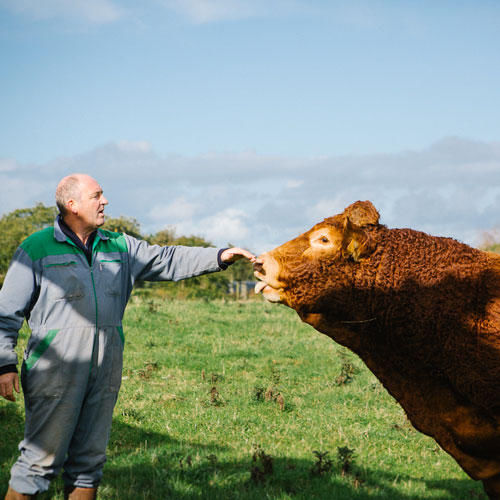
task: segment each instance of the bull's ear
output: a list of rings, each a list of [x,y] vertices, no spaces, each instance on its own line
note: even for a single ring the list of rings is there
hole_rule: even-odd
[[[366,231],[362,228],[352,223],[349,217],[345,217],[343,229],[342,250],[342,256],[345,258],[350,258],[355,261],[358,261],[366,257],[372,253],[374,249],[374,245]]]
[[[379,222],[379,214],[373,204],[369,201],[356,201],[347,207],[344,211],[344,215],[349,218],[352,223],[357,226],[362,227],[369,225],[377,225]]]

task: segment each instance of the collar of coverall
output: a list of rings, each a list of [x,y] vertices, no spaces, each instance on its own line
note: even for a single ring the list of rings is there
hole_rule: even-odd
[[[54,237],[57,241],[61,242],[65,242],[67,237],[63,231],[60,226],[60,213],[56,218],[54,224]],[[102,240],[107,240],[110,238],[105,234],[99,229],[97,229],[97,236]]]

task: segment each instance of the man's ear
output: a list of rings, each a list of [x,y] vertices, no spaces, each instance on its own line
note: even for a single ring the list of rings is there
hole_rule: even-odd
[[[375,246],[368,234],[365,230],[354,224],[350,221],[349,217],[346,216],[344,220],[342,246],[342,256],[345,258],[349,258],[357,262],[371,254],[374,250]]]
[[[66,208],[68,211],[69,212],[76,215],[78,212],[77,202],[75,200],[71,199],[69,199],[66,204]]]

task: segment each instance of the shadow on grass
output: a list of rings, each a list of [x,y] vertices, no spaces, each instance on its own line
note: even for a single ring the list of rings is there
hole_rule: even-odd
[[[272,472],[259,457],[254,460],[250,450],[248,458],[238,461],[228,461],[224,458],[231,449],[223,444],[203,445],[190,441],[188,435],[182,443],[167,436],[115,421],[113,425],[113,434],[110,444],[110,460],[105,469],[100,498],[107,499],[135,500],[164,499],[189,500],[223,500],[304,499],[406,500],[430,497],[437,500],[448,500],[487,499],[480,484],[468,479],[458,480],[431,480],[393,475],[387,472],[364,467],[343,477],[334,465],[331,471],[315,476],[311,472],[316,459],[307,460],[272,456]],[[402,493],[401,483],[419,484],[424,494]],[[408,491],[415,491],[415,486],[409,486]]]
[[[315,477],[311,472],[315,461],[312,455],[310,461],[291,458],[272,457],[272,472],[259,457],[254,461],[250,450],[247,460],[229,461],[223,458],[231,449],[223,444],[200,444],[191,441],[188,435],[182,442],[171,438],[166,434],[144,430],[140,423],[130,424],[115,418],[108,452],[109,460],[105,468],[99,499],[117,500],[161,500],[165,499],[186,500],[238,500],[288,499],[305,500],[317,499],[366,500],[408,500],[430,498],[438,500],[449,500],[486,499],[480,484],[467,479],[459,480],[430,480],[392,475],[386,472],[364,467],[342,477],[335,465],[331,471]],[[23,434],[23,412],[17,405],[5,404],[0,406],[0,420],[4,429],[0,451],[2,487],[0,493],[2,499],[7,487],[10,468],[17,456],[17,445]],[[59,477],[51,486],[49,492],[39,496],[39,500],[62,499],[62,483]],[[401,483],[411,483],[425,485],[420,489],[428,494],[402,493]],[[407,489],[415,491],[414,486]]]

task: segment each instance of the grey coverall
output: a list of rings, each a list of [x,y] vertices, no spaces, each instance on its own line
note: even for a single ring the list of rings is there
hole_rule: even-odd
[[[219,249],[175,246],[163,247],[152,245],[127,235],[98,229],[94,242],[91,266],[84,254],[62,231],[57,219],[54,226],[33,234],[22,243],[14,255],[0,293],[0,367],[17,363],[15,348],[20,327],[26,317],[31,331],[21,370],[21,379],[24,393],[26,418],[24,440],[19,444],[20,456],[12,468],[10,486],[20,493],[33,494],[47,490],[51,479],[63,468],[63,479],[66,484],[79,487],[96,487],[101,479],[114,408],[121,382],[124,336],[122,328],[122,318],[135,281],[139,279],[153,281],[176,280],[221,270],[218,260]]]

